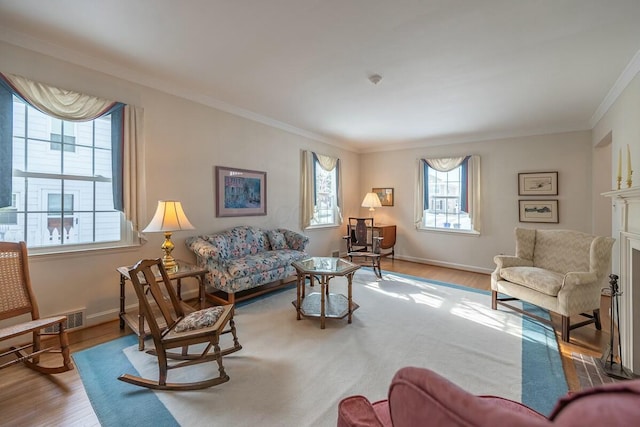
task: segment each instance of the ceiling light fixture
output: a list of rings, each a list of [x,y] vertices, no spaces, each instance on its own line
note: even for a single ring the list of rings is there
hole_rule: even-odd
[[[382,80],[382,76],[381,76],[378,74],[372,74],[374,75],[370,75],[368,79],[372,84],[376,85]]]

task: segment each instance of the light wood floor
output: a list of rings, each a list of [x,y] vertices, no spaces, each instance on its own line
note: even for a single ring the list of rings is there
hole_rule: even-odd
[[[95,426],[99,425],[76,370],[53,376],[41,375],[21,365],[16,365],[0,371],[0,425],[15,426]],[[597,331],[591,325],[571,331],[572,341],[569,345],[558,339],[570,390],[576,390],[580,387],[571,358],[571,353],[576,352],[599,357],[608,339],[608,320],[605,315],[608,311],[608,301],[603,300],[603,331]],[[488,275],[396,260],[384,259],[382,263],[382,269],[485,290],[490,289],[490,279]],[[107,323],[78,331],[70,331],[71,352],[76,352],[130,333],[130,330],[120,331],[117,321]],[[559,320],[555,318],[558,330]]]

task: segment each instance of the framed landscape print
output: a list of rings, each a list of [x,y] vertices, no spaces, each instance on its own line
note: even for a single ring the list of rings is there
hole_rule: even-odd
[[[372,188],[372,192],[377,194],[380,200],[382,206],[394,206],[394,188]]]
[[[541,196],[558,195],[558,172],[539,172],[535,173],[518,173],[518,194],[522,196]]]
[[[544,223],[559,223],[558,206],[558,200],[519,200],[519,222]]]
[[[219,166],[215,166],[215,179],[216,217],[253,216],[266,215],[267,211],[266,186],[266,172],[248,170]]]

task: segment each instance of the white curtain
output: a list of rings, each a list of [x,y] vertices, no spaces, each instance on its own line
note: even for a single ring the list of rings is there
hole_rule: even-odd
[[[49,115],[67,121],[85,121],[92,120],[103,115],[119,103],[115,101],[83,94],[74,91],[57,88],[19,76],[3,73],[6,80],[24,99],[36,108]],[[125,105],[124,109],[123,166],[123,182],[124,214],[126,219],[131,225],[133,231],[140,236],[140,220],[146,219],[145,204],[144,155],[143,108]]]
[[[124,213],[126,220],[130,222],[133,231],[137,234],[139,238],[142,238],[141,228],[145,225],[139,221],[145,221],[146,217],[146,196],[145,191],[146,187],[145,174],[143,120],[144,116],[144,112],[143,108],[126,105],[124,109],[124,130],[123,171],[123,179]]]
[[[26,101],[44,113],[62,120],[73,121],[83,121],[92,120],[106,113],[117,102],[101,98],[91,96],[68,90],[61,89],[27,79],[21,76],[9,74],[4,74],[6,79]]]
[[[314,212],[314,187],[313,164],[313,153],[310,151],[302,151],[301,185],[301,225],[303,230],[309,227],[313,218]]]
[[[461,157],[443,158],[426,158],[425,160],[430,167],[438,171],[443,172],[447,172],[461,165],[464,160],[465,160],[466,156]]]

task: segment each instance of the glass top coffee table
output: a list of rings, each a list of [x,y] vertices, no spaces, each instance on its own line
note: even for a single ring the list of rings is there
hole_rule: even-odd
[[[297,273],[297,300],[292,302],[296,308],[298,321],[302,316],[311,317],[320,317],[320,328],[325,329],[325,318],[343,318],[348,316],[348,323],[352,323],[352,313],[359,307],[352,299],[352,280],[355,272],[361,266],[339,258],[327,257],[313,257],[291,263]],[[329,280],[338,276],[343,276],[347,278],[347,295],[329,292]],[[312,288],[317,280],[320,284],[320,292],[315,292],[305,295],[305,285],[308,277]]]

